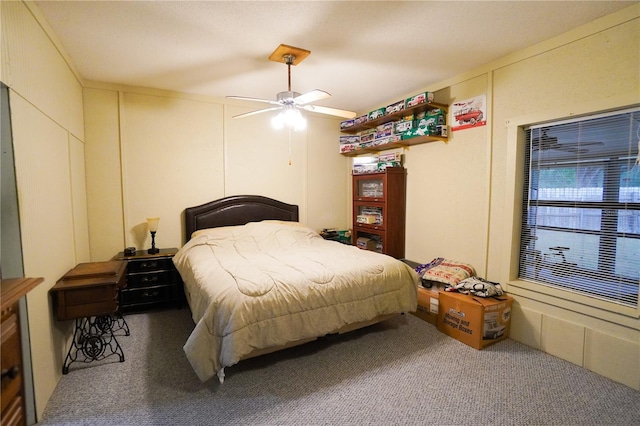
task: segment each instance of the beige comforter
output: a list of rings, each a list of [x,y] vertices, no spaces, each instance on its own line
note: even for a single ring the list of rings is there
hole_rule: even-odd
[[[297,223],[265,221],[240,226],[219,228],[197,231],[192,238],[176,255],[173,260],[184,281],[186,295],[196,326],[183,348],[199,379],[205,381],[217,374],[221,382],[224,377],[224,367],[233,365],[255,350],[283,345],[290,342],[331,333],[346,325],[370,320],[380,315],[416,311],[418,275],[404,263],[388,256],[325,240],[314,231]]]

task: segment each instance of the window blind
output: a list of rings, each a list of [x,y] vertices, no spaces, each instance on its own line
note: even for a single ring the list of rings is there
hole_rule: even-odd
[[[640,108],[626,110],[526,128],[527,144],[526,150],[519,273],[519,278],[637,308],[640,276]]]

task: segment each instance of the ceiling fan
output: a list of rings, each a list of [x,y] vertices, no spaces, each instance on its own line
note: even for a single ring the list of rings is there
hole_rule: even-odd
[[[603,143],[594,141],[561,143],[558,142],[558,138],[547,134],[547,129],[543,129],[540,136],[532,138],[532,151],[544,151],[555,150],[579,154],[583,154],[589,151],[586,147],[589,146],[603,145]]]
[[[234,116],[233,118],[241,118],[270,111],[283,110],[283,115],[278,117],[298,115],[302,119],[298,110],[303,110],[346,118],[355,118],[356,112],[314,105],[310,103],[332,96],[325,91],[319,90],[315,90],[302,94],[291,90],[291,65],[297,65],[312,52],[308,50],[282,44],[269,56],[269,60],[286,64],[288,69],[288,90],[277,94],[277,100],[271,100],[238,96],[227,96],[227,98],[267,103],[275,106],[245,113]]]

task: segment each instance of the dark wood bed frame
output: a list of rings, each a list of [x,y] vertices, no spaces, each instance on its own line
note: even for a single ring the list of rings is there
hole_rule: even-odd
[[[186,241],[190,240],[191,236],[196,230],[226,226],[233,226],[265,220],[298,221],[298,214],[299,210],[297,205],[288,204],[271,198],[255,195],[238,195],[226,197],[197,206],[185,209],[185,221]]]
[[[193,232],[202,229],[229,226],[243,225],[247,223],[265,220],[299,221],[298,206],[289,204],[263,196],[251,195],[238,195],[227,197],[197,206],[185,209],[185,220],[186,240],[189,241]],[[290,342],[281,346],[257,349],[241,359],[246,359],[262,355],[309,342],[315,340],[320,336]],[[347,324],[333,333],[340,334],[345,333],[389,319],[397,314],[379,316],[371,320],[352,324]]]

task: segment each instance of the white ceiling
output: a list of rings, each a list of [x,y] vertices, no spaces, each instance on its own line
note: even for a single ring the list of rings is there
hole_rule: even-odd
[[[320,105],[365,112],[508,54],[542,41],[633,4],[638,1],[375,1],[89,1],[35,1],[82,76],[87,80],[163,89],[219,97],[230,95],[275,99],[276,93],[287,89],[287,66],[269,61],[268,56],[282,43],[310,50],[312,54],[292,70],[292,90],[302,93],[315,89],[327,90],[333,97],[316,103]]]

